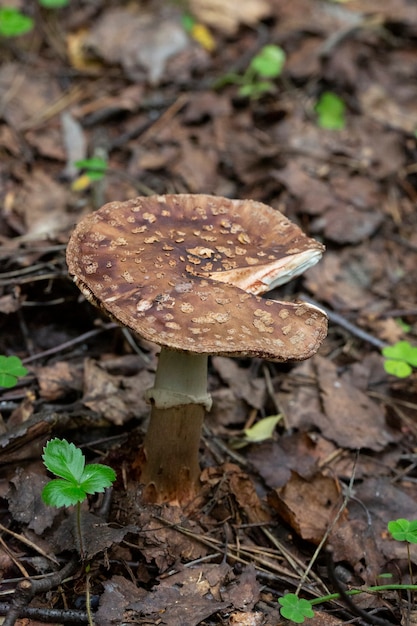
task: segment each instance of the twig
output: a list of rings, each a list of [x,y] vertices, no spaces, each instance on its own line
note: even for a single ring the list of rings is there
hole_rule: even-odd
[[[110,323],[104,324],[101,328],[92,330],[80,335],[76,338],[58,345],[54,347],[26,358],[22,359],[22,363],[26,364],[60,352],[68,349],[73,347],[78,344],[83,342],[105,331],[115,329],[113,328],[118,328],[118,324],[112,322]]]
[[[328,574],[329,578],[345,604],[354,614],[360,617],[368,623],[378,626],[393,626],[391,622],[373,615],[362,609],[355,604],[350,596],[346,592],[346,591],[337,577],[335,571],[331,548],[326,548],[326,558]]]
[[[78,624],[87,623],[87,615],[85,611],[78,610],[62,609],[36,608],[37,607],[23,607],[19,613],[19,617],[54,624],[61,623],[69,624],[70,623]],[[10,605],[5,602],[0,602],[0,615],[5,616],[10,609]]]
[[[79,556],[76,555],[60,570],[47,577],[40,579],[34,579],[26,578],[17,585],[12,603],[3,622],[3,626],[14,626],[16,622],[22,614],[22,611],[27,609],[27,606],[34,596],[40,593],[44,593],[59,585],[65,579],[73,574],[79,568]]]
[[[342,503],[337,513],[327,528],[310,561],[299,583],[296,593],[298,594],[306,579],[309,574],[314,563],[318,557],[323,547],[327,541],[333,529],[336,525],[347,506],[352,494],[357,465],[359,457],[359,451],[357,451],[347,491]]]

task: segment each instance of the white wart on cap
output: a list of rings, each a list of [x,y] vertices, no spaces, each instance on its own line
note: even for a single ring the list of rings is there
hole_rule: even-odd
[[[125,202],[111,202],[82,220],[74,230],[67,248],[68,268],[85,296],[131,330],[148,340],[167,348],[200,354],[217,354],[227,356],[255,356],[275,361],[299,360],[308,358],[317,351],[327,332],[327,317],[321,310],[305,303],[280,302],[259,296],[301,273],[320,259],[324,249],[320,243],[310,238],[278,211],[258,202],[247,200],[235,200],[205,195],[179,194],[136,198]]]

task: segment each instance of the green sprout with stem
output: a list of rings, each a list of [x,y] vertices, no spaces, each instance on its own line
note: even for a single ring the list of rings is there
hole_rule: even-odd
[[[370,586],[362,589],[352,589],[345,592],[347,596],[353,596],[364,593],[376,593],[384,591],[409,591],[413,592],[417,590],[417,585],[414,584],[412,571],[410,549],[410,544],[417,544],[417,520],[410,521],[406,519],[401,518],[388,523],[388,530],[393,538],[398,541],[406,542],[407,546],[408,562],[411,584],[391,584]],[[298,594],[292,593],[287,593],[278,599],[280,606],[280,614],[288,620],[298,624],[304,623],[305,619],[314,617],[314,613],[313,606],[331,601],[341,599],[340,593],[329,594],[310,600],[299,598]]]
[[[227,84],[234,84],[239,86],[239,95],[243,97],[248,97],[252,99],[256,99],[274,90],[274,86],[272,79],[278,78],[281,74],[286,60],[286,56],[284,50],[279,46],[270,44],[263,47],[258,54],[254,56],[244,74],[228,73],[218,80],[215,87],[220,88]]]
[[[87,159],[83,159],[75,162],[76,167],[83,169],[85,174],[91,182],[95,181],[99,181],[103,179],[106,173],[108,168],[108,164],[106,160],[99,156],[94,156]]]
[[[417,520],[410,521],[400,517],[399,519],[390,521],[388,524],[388,530],[393,538],[397,541],[404,542],[406,543],[407,551],[407,556],[410,579],[411,584],[414,583],[410,550],[410,544],[417,544]]]
[[[85,501],[88,495],[102,492],[114,482],[116,475],[114,469],[102,464],[85,464],[85,458],[81,450],[64,439],[55,438],[49,441],[44,448],[43,460],[47,469],[58,477],[47,483],[42,491],[42,499],[47,505],[57,507],[76,505],[77,530],[79,538],[81,557],[85,554],[83,543],[81,527],[81,503]]]
[[[22,364],[22,362],[20,358],[16,356],[8,356],[0,355],[0,387],[9,388],[14,387],[17,383],[19,378],[25,376],[28,371]]]

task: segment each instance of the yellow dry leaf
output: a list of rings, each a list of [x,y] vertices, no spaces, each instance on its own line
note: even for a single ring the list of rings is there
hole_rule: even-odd
[[[234,34],[237,30],[240,24],[255,25],[262,19],[270,15],[272,10],[271,3],[267,0],[225,0],[189,0],[188,8],[191,14],[200,22],[228,34]]]
[[[71,190],[76,192],[80,192],[84,191],[89,188],[91,184],[91,180],[87,174],[82,174],[72,182],[71,186]]]
[[[102,64],[98,60],[93,60],[86,55],[85,51],[86,49],[85,42],[89,33],[86,29],[81,29],[78,31],[67,35],[66,40],[68,57],[72,67],[80,71],[89,72],[94,72],[102,68]]]
[[[211,52],[216,48],[216,42],[208,28],[204,25],[200,23],[197,23],[192,26],[190,33],[193,39],[203,47],[206,51]]]

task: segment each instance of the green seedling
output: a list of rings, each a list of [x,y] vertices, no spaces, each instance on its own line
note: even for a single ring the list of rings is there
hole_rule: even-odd
[[[411,375],[413,368],[417,368],[417,346],[412,346],[408,341],[400,341],[392,346],[388,346],[382,349],[382,353],[386,360],[384,362],[384,368],[386,372],[399,378],[406,378]]]
[[[87,494],[93,494],[102,492],[114,482],[116,475],[113,469],[101,464],[85,464],[85,458],[81,450],[64,439],[55,438],[46,443],[42,457],[47,469],[60,478],[53,479],[43,487],[41,495],[43,500],[47,505],[57,507],[76,505],[76,519],[81,558],[85,556],[81,524],[81,503],[87,498]]]
[[[113,483],[116,477],[114,470],[107,466],[100,464],[85,464],[85,458],[81,450],[68,441],[55,438],[46,444],[42,458],[47,469],[60,478],[51,480],[43,489],[42,498],[46,504],[57,507],[68,506],[81,503],[86,499],[87,495],[102,492]]]
[[[243,97],[248,97],[252,99],[258,98],[266,93],[273,91],[274,85],[271,79],[277,78],[281,75],[286,59],[285,51],[280,47],[272,44],[270,44],[263,47],[257,55],[253,58],[244,74],[229,73],[224,76],[216,83],[216,87],[221,87],[227,84],[234,84],[239,86],[239,95]]]
[[[413,571],[410,550],[410,544],[417,544],[417,520],[410,521],[402,518],[388,522],[388,530],[392,536],[396,541],[405,542],[407,547],[407,557],[410,580],[413,585]]]
[[[13,388],[17,383],[19,378],[24,376],[27,374],[28,370],[23,366],[20,358],[16,356],[8,356],[0,355],[0,387],[9,388]]]
[[[345,105],[342,99],[332,92],[327,91],[322,93],[315,107],[318,118],[318,124],[321,128],[331,130],[341,130],[345,128],[346,121],[345,118]]]
[[[330,594],[310,600],[299,598],[296,594],[288,593],[277,600],[281,605],[280,612],[282,616],[296,623],[304,623],[305,619],[314,616],[313,606],[341,599],[341,595],[338,593]],[[387,584],[385,585],[377,585],[368,587],[361,589],[354,589],[348,590],[344,593],[349,596],[353,596],[365,593],[372,594],[387,591],[417,591],[417,585],[411,584]],[[313,611],[312,615],[309,611],[309,607]],[[289,600],[286,599],[290,596]]]
[[[7,37],[15,37],[26,34],[32,30],[34,26],[34,20],[14,7],[5,6],[0,8],[0,36]],[[50,9],[56,9],[64,7],[69,4],[69,0],[38,0],[40,6]]]
[[[25,15],[17,9],[5,6],[5,7],[0,8],[0,35],[4,37],[16,37],[27,33],[31,31],[34,24],[33,19]]]
[[[60,478],[53,479],[43,487],[41,497],[47,505],[57,507],[76,505],[76,515],[77,531],[79,540],[80,554],[84,561],[85,555],[81,523],[81,503],[87,498],[87,494],[101,493],[114,482],[116,475],[113,469],[102,464],[85,464],[85,458],[81,450],[64,439],[55,438],[49,441],[44,448],[43,460],[47,469]],[[87,577],[86,593],[88,622],[89,626],[94,626],[90,605],[89,576],[90,567],[88,563],[85,569]]]
[[[99,181],[103,179],[105,175],[108,168],[108,163],[103,157],[95,156],[90,158],[81,160],[75,162],[76,167],[83,169],[86,175],[90,181]]]
[[[413,592],[417,590],[417,585],[413,585],[413,580],[410,551],[410,544],[417,544],[417,520],[410,521],[401,518],[388,523],[388,529],[393,538],[398,541],[406,542],[408,553],[408,563],[409,567],[411,584],[391,584],[370,586],[362,589],[354,589],[346,591],[346,595],[351,596],[357,595],[363,593],[376,593],[386,591],[409,591]],[[313,606],[335,600],[339,600],[341,597],[339,593],[335,593],[309,600],[299,598],[297,594],[289,593],[278,599],[279,604],[281,605],[280,614],[288,620],[298,624],[304,623],[305,619],[313,617],[314,613]],[[381,574],[381,578],[391,577],[391,574]]]

